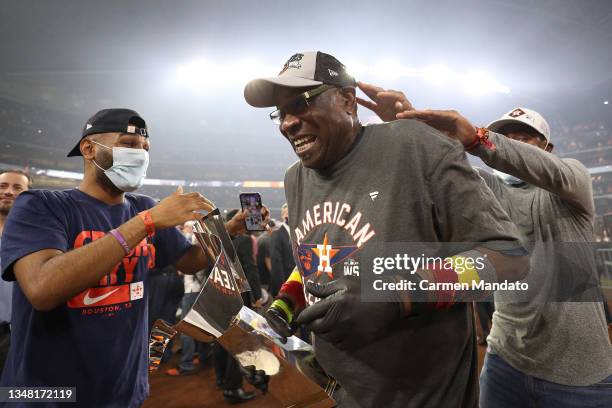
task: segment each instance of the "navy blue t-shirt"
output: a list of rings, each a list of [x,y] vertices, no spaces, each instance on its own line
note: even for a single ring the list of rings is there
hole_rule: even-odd
[[[155,237],[145,239],[94,287],[86,290],[48,313],[34,310],[18,284],[14,285],[11,348],[0,383],[1,386],[76,386],[77,404],[68,404],[77,407],[139,407],[148,396],[148,329],[147,325],[148,269],[154,266],[160,268],[175,262],[192,246],[175,227],[156,231]],[[4,280],[14,280],[13,266],[16,261],[29,254],[44,249],[58,249],[64,252],[86,245],[134,217],[139,212],[156,205],[151,197],[127,193],[122,204],[108,205],[76,189],[60,191],[32,190],[22,193],[15,202],[4,228],[1,253]],[[37,403],[37,407],[56,407]]]

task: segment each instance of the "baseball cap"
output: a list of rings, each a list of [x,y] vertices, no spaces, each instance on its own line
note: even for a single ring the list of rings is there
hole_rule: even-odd
[[[550,143],[550,129],[548,124],[541,114],[528,108],[518,107],[501,116],[503,117],[490,123],[487,127],[490,131],[497,132],[505,125],[513,123],[524,124],[535,130],[543,136]]]
[[[80,141],[87,136],[93,134],[117,132],[138,134],[143,136],[148,137],[148,133],[145,121],[136,111],[122,108],[114,108],[112,109],[104,109],[99,111],[88,119],[83,129],[81,137],[74,148],[68,153],[67,157],[76,156],[81,156],[80,148]]]
[[[354,78],[346,71],[346,67],[333,56],[319,51],[297,53],[291,56],[284,65],[278,76],[251,80],[246,86],[244,92],[245,100],[253,107],[270,107],[275,106],[274,91],[275,86],[292,87],[312,87],[327,84],[341,87],[346,86],[356,87],[356,83]]]

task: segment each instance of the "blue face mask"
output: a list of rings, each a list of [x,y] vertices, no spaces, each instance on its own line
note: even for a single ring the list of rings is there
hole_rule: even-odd
[[[94,141],[92,142],[108,149],[112,149],[113,163],[110,168],[104,169],[97,164],[94,159],[93,163],[101,170],[102,170],[112,183],[120,190],[126,192],[130,192],[135,190],[142,186],[145,177],[149,162],[149,153],[144,149],[116,147],[109,147]]]
[[[506,184],[514,186],[518,186],[519,185],[527,183],[521,179],[506,173],[493,169],[493,173]]]

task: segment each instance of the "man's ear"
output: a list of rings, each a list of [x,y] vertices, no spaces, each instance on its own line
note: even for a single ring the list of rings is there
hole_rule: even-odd
[[[341,97],[343,109],[350,114],[356,113],[357,109],[356,92],[355,88],[349,87],[344,87],[339,90],[339,94]]]
[[[83,157],[83,158],[91,160],[95,157],[94,147],[94,143],[88,138],[85,138],[80,141],[80,145],[79,145],[81,153]]]
[[[553,144],[549,142],[545,149],[545,151],[549,152],[549,153],[553,151],[554,146]]]

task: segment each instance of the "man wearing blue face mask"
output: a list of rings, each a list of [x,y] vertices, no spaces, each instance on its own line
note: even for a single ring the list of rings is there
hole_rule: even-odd
[[[183,194],[181,189],[157,204],[149,196],[127,193],[141,187],[148,165],[149,136],[145,122],[136,111],[125,109],[106,109],[97,113],[87,121],[79,142],[68,156],[83,156],[85,177],[76,189],[59,191],[33,190],[22,193],[16,201],[5,225],[2,240],[2,278],[16,281],[13,300],[12,345],[0,384],[4,387],[76,387],[76,407],[139,407],[148,395],[148,343],[147,339],[148,269],[172,264],[185,273],[194,273],[210,266],[200,247],[191,245],[174,226],[198,219],[215,205],[198,193]],[[232,236],[245,232],[244,214],[239,214],[225,225]],[[46,407],[56,407],[59,401],[36,404]],[[23,407],[18,401],[10,406]]]

